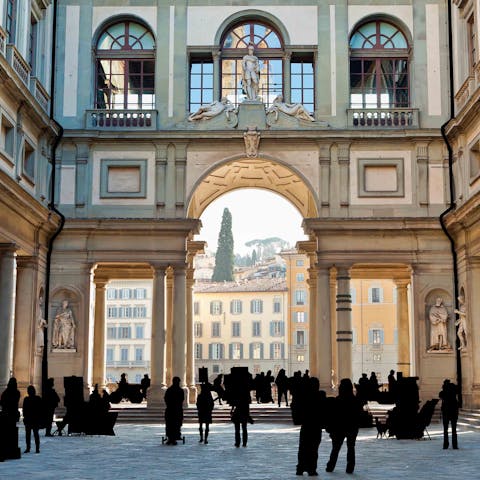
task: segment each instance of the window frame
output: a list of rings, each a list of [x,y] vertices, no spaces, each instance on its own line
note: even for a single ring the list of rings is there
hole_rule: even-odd
[[[102,110],[135,110],[150,111],[155,109],[156,103],[155,78],[155,64],[156,40],[154,34],[148,26],[137,19],[127,18],[107,25],[102,29],[97,38],[94,50],[95,60],[94,70],[95,70],[94,108]],[[132,48],[130,44],[130,25],[137,25],[146,30],[133,44],[141,43],[143,37],[150,34],[154,48]],[[124,25],[123,35],[118,35],[111,44],[121,44],[118,40],[123,38],[121,48],[117,49],[99,49],[99,43],[107,33],[113,38],[109,30],[120,25]],[[111,80],[112,75],[122,78],[123,92],[123,102],[119,103],[112,101],[112,93],[116,87]],[[123,73],[112,73],[112,62],[125,61]],[[136,91],[137,103],[133,108],[128,99],[130,91]],[[144,92],[151,89],[151,102],[143,101]],[[141,67],[139,71],[131,71],[132,66],[131,62],[141,62]],[[107,76],[101,61],[109,62],[110,72]],[[130,83],[135,78],[139,82],[137,87],[131,87]],[[145,69],[146,62],[150,62],[152,68],[151,72]],[[144,80],[149,77],[153,84],[149,87]],[[100,86],[99,79],[103,77],[103,86]],[[113,88],[108,87],[107,80]]]
[[[411,52],[411,45],[407,36],[402,28],[393,22],[380,18],[370,19],[356,26],[350,35],[349,44],[349,108],[354,109],[378,109],[411,108],[411,72],[410,68]],[[389,95],[389,105],[385,106],[382,102],[382,71],[381,67],[382,61],[406,61],[406,71],[402,74],[406,75],[406,87],[397,89],[397,83],[393,82],[393,89],[388,88],[387,92],[392,91],[392,96]],[[352,39],[368,24],[375,24],[375,45],[364,36],[366,40],[364,44],[368,42],[374,47],[368,48],[359,48],[351,46]],[[366,60],[375,63],[373,68],[375,83],[376,106],[369,106],[371,102],[367,102],[365,86],[365,78],[369,78],[370,73],[364,70]],[[352,75],[362,78],[360,87],[362,99],[362,106],[357,106],[357,102],[352,102],[352,92],[353,88],[352,79]],[[402,35],[406,43],[406,48],[385,48],[384,45],[398,34]],[[389,37],[387,41],[382,43],[383,36],[381,28],[381,24],[386,24],[396,29],[395,33]],[[401,90],[406,90],[406,105],[397,105],[395,101],[396,92]],[[361,61],[361,69],[360,74],[356,74],[352,73],[352,61]],[[394,69],[392,77],[396,74]]]

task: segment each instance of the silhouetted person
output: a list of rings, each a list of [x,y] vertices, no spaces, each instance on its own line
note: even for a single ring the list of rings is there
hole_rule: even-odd
[[[275,383],[277,387],[278,406],[280,407],[282,398],[284,396],[287,407],[288,405],[288,385],[289,381],[286,375],[285,369],[281,368],[279,371],[275,380]]]
[[[151,384],[151,381],[148,375],[149,374],[144,374],[144,376],[141,381],[140,384],[140,390],[142,394],[143,399],[146,399],[147,397],[147,391]]]
[[[357,394],[360,399],[365,402],[367,402],[369,397],[370,383],[368,377],[366,373],[362,373],[361,377],[359,378],[358,383],[356,386]]]
[[[40,444],[39,429],[42,421],[43,407],[41,396],[36,395],[36,391],[34,386],[30,385],[27,389],[28,396],[25,397],[23,403],[23,421],[25,426],[26,442],[26,449],[24,453],[30,452],[31,448],[31,434],[33,430],[36,452],[36,453],[40,453]]]
[[[218,374],[216,378],[214,379],[213,384],[213,391],[217,394],[217,398],[214,399],[214,401],[218,400],[220,406],[221,404],[222,406],[222,399],[224,399],[225,394],[225,390],[222,385],[223,379],[223,374]]]
[[[302,475],[305,471],[311,476],[317,476],[318,449],[321,441],[322,433],[322,429],[324,425],[326,400],[326,393],[319,390],[319,380],[315,377],[309,378],[309,386],[306,392],[299,438],[298,461],[296,469],[296,475]]]
[[[272,395],[272,384],[274,381],[271,370],[268,370],[265,375],[263,379],[262,391],[261,398],[261,403],[274,403],[274,401]]]
[[[451,423],[452,437],[452,449],[458,449],[457,434],[456,428],[457,424],[459,408],[459,403],[457,398],[458,390],[456,384],[452,383],[446,378],[443,383],[442,390],[439,392],[439,396],[442,401],[441,409],[444,433],[443,440],[443,449],[448,449],[449,445],[448,430],[449,423]]]
[[[375,400],[378,398],[379,386],[378,380],[375,372],[372,371],[369,380],[369,391],[368,400]]]
[[[347,443],[347,460],[346,473],[353,473],[355,465],[355,444],[358,433],[360,421],[363,409],[362,402],[355,397],[351,380],[347,378],[341,380],[339,387],[339,394],[331,404],[333,409],[328,414],[330,423],[328,428],[332,442],[332,448],[329,460],[326,467],[326,472],[333,472],[337,461],[339,452],[345,439]]]
[[[290,389],[291,397],[291,402],[290,406],[292,413],[292,418],[294,425],[301,425],[301,414],[304,398],[304,383],[302,379],[301,371],[296,371],[293,376],[289,380]]]
[[[388,390],[391,395],[395,395],[395,393],[396,385],[397,381],[395,377],[395,371],[392,369],[389,374],[388,377]]]
[[[20,393],[17,387],[17,382],[15,377],[11,377],[9,380],[6,388],[3,392],[0,398],[0,405],[2,408],[2,414],[6,423],[14,426],[20,417],[19,409]]]
[[[54,388],[54,379],[50,377],[47,381],[45,390],[43,396],[43,400],[45,420],[46,430],[45,436],[48,437],[52,436],[51,432],[54,415],[55,410],[59,403],[60,399],[57,393]]]
[[[261,373],[256,375],[253,384],[254,384],[255,396],[257,403],[261,403],[262,402],[263,394],[265,379],[265,373],[263,372],[259,372]]]
[[[248,437],[247,422],[254,423],[250,416],[249,404],[251,402],[249,390],[246,390],[233,399],[232,402],[231,418],[235,428],[235,447],[239,447],[241,440],[243,448],[247,446]],[[240,436],[240,427],[242,431],[242,436]]]
[[[170,445],[177,445],[177,440],[181,439],[181,428],[183,421],[183,412],[184,392],[180,385],[180,377],[173,377],[171,386],[167,389],[164,397],[166,406],[165,415],[165,424],[167,441],[166,443]]]
[[[103,388],[102,393],[101,402],[102,408],[104,412],[108,412],[110,409],[110,396],[105,388],[104,390]]]
[[[120,382],[118,382],[118,388],[117,390],[121,396],[121,398],[127,398],[128,396],[128,382],[126,378],[126,373],[122,373],[121,376]]]
[[[197,398],[196,405],[198,414],[199,428],[200,438],[199,443],[203,442],[208,445],[209,426],[212,422],[212,413],[214,406],[214,401],[212,397],[210,388],[209,384],[202,384],[200,393]],[[203,428],[203,424],[205,424],[205,434]]]

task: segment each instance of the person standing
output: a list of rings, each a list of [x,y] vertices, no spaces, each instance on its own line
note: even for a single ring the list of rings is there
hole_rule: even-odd
[[[310,377],[308,389],[306,391],[299,438],[298,461],[296,469],[296,475],[302,475],[305,471],[310,476],[317,476],[318,449],[321,441],[325,417],[326,395],[325,391],[319,391],[319,379],[315,377]]]
[[[198,414],[199,428],[200,438],[199,442],[202,443],[208,444],[209,426],[212,422],[212,413],[214,406],[214,401],[211,394],[211,390],[208,383],[201,384],[201,391],[197,398],[196,405]],[[203,424],[205,424],[205,434],[203,431]]]
[[[25,426],[26,438],[26,449],[24,453],[30,452],[31,448],[31,434],[33,430],[36,452],[36,453],[40,453],[40,443],[39,430],[42,418],[43,408],[42,398],[36,394],[35,386],[31,385],[27,389],[28,394],[23,401],[23,421]]]
[[[57,393],[54,388],[54,378],[48,378],[47,383],[43,397],[44,406],[45,412],[46,437],[51,437],[52,435],[51,431],[54,415],[55,410],[59,403],[60,399]]]
[[[452,449],[458,449],[457,433],[456,429],[459,409],[458,394],[458,389],[456,385],[446,378],[443,383],[442,389],[439,393],[439,396],[442,401],[441,409],[444,432],[443,441],[443,449],[448,449],[449,445],[448,428],[450,422],[452,433]]]
[[[353,473],[355,465],[355,444],[359,429],[360,422],[363,409],[363,404],[354,394],[352,382],[348,377],[341,380],[339,387],[339,394],[332,403],[332,412],[329,413],[331,423],[328,429],[332,442],[332,447],[330,457],[326,467],[326,472],[333,472],[337,461],[340,450],[345,439],[347,443],[347,460],[346,473]]]
[[[168,445],[177,445],[177,440],[181,439],[181,428],[183,421],[183,412],[184,392],[180,385],[181,379],[175,375],[172,380],[172,384],[166,391],[164,398],[166,406],[165,413],[165,423],[167,442]]]

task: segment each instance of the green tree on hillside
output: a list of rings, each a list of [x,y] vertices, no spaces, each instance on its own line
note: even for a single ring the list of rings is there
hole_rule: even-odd
[[[233,281],[234,257],[234,243],[232,229],[232,217],[228,208],[224,208],[220,231],[218,239],[218,244],[215,259],[215,266],[212,278],[213,281]]]

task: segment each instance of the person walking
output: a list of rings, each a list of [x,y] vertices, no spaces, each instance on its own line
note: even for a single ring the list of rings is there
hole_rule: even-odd
[[[40,454],[40,444],[39,429],[42,421],[43,407],[43,403],[40,396],[36,395],[35,386],[31,385],[27,389],[28,395],[24,398],[23,405],[23,421],[25,426],[26,440],[26,449],[24,453],[29,453],[31,449],[31,434],[33,430],[36,451],[35,452]]]
[[[335,468],[340,450],[345,439],[347,443],[347,460],[346,473],[353,473],[355,466],[355,444],[359,429],[360,421],[363,410],[363,404],[354,394],[352,381],[348,378],[341,379],[339,387],[339,394],[332,403],[332,411],[328,413],[331,422],[328,428],[332,442],[332,447],[330,457],[326,467],[326,472],[333,472]]]
[[[201,389],[200,393],[197,398],[196,405],[198,414],[200,438],[199,442],[201,443],[208,444],[209,426],[212,422],[212,413],[214,406],[214,401],[211,394],[211,390],[208,384],[205,383],[201,385]],[[205,424],[205,433],[203,430],[203,424]]]
[[[450,422],[452,433],[452,449],[458,449],[457,433],[456,429],[459,411],[458,392],[457,384],[451,383],[449,379],[445,379],[443,383],[442,389],[439,393],[439,396],[442,401],[441,409],[444,432],[443,441],[443,449],[448,449],[449,445],[448,428]]]
[[[249,405],[251,401],[249,391],[245,391],[232,401],[231,418],[235,428],[235,447],[240,447],[240,443],[242,440],[242,446],[246,448],[248,439],[247,423],[254,423],[250,415]],[[242,435],[240,437],[240,427],[242,431]]]

